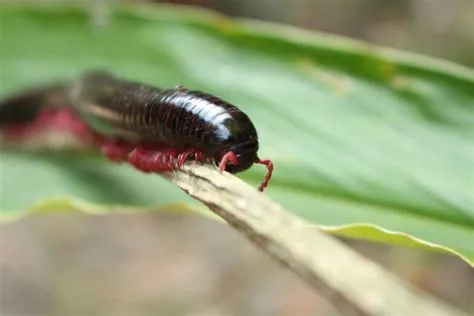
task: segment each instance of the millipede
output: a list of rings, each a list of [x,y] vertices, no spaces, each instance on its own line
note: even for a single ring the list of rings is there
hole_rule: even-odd
[[[61,90],[65,95],[67,100],[62,107],[56,107],[56,111],[69,111],[83,124],[98,143],[103,154],[109,159],[116,162],[127,162],[137,169],[147,173],[160,173],[179,169],[189,160],[215,164],[219,170],[234,174],[248,170],[254,164],[266,165],[267,171],[258,189],[262,192],[267,186],[273,173],[273,162],[267,159],[262,160],[258,157],[259,143],[256,129],[249,116],[235,106],[211,94],[178,86],[168,89],[164,89],[145,84],[124,79],[105,71],[96,70],[87,72],[66,85],[44,88],[44,93],[37,89],[32,93],[28,93],[0,102],[0,129],[9,124],[15,124],[17,118],[28,119],[39,111],[38,107],[48,103],[41,100],[45,98],[50,90]],[[14,113],[23,109],[29,110],[25,115]],[[24,102],[30,102],[25,107]]]

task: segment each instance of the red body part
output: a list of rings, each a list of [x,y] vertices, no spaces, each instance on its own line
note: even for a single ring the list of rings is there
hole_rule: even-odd
[[[183,166],[190,157],[199,162],[203,162],[207,160],[200,151],[193,149],[182,151],[178,151],[172,148],[152,147],[141,146],[135,147],[128,144],[109,141],[101,145],[102,153],[112,161],[120,162],[121,161],[129,163],[139,170],[148,173],[152,172],[156,173],[172,171],[178,169]],[[267,160],[259,160],[255,163],[266,165],[268,170],[264,179],[259,188],[261,192],[266,188],[271,177],[273,169],[273,165],[271,161]],[[219,164],[219,171],[224,171],[227,164],[239,164],[238,160],[236,156],[233,152],[229,152],[223,156]]]
[[[16,123],[10,124],[2,128],[2,134],[5,138],[18,141],[29,139],[43,133],[52,132],[59,133],[64,132],[72,134],[81,140],[89,139],[92,135],[87,125],[80,120],[78,118],[71,110],[59,110],[48,108],[42,110],[33,122],[23,123],[20,124]]]
[[[15,140],[24,140],[46,131],[63,132],[70,133],[82,141],[89,141],[94,145],[99,147],[104,155],[110,160],[118,163],[123,162],[128,163],[137,169],[147,173],[156,173],[172,171],[178,169],[184,165],[187,160],[192,159],[199,162],[210,162],[209,158],[204,156],[199,150],[193,149],[182,151],[162,146],[150,145],[135,145],[124,142],[108,139],[96,134],[69,109],[64,108],[59,110],[51,109],[44,109],[34,122],[26,124],[14,124],[3,129],[3,136]],[[231,164],[238,165],[239,162],[237,156],[231,151],[224,155],[219,163],[219,170],[224,172],[226,165]],[[273,165],[270,160],[258,160],[254,163],[266,165],[268,171],[264,179],[259,188],[259,191],[263,191],[267,186],[272,174],[273,169]]]

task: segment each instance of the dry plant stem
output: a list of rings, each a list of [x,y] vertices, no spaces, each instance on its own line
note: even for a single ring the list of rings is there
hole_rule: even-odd
[[[194,198],[207,205],[210,209],[275,259],[294,272],[322,295],[344,315],[422,316],[448,316],[465,315],[460,311],[432,297],[413,288],[376,264],[364,258],[339,241],[289,213],[269,198],[265,193],[261,193],[236,177],[226,173],[222,174],[214,168],[190,163],[180,170],[163,176]]]

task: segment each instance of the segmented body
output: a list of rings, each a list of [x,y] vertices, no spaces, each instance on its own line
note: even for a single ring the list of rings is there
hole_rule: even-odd
[[[127,161],[144,172],[159,172],[172,170],[180,167],[189,159],[218,163],[220,169],[235,173],[246,170],[256,163],[267,165],[268,172],[260,187],[261,191],[266,187],[273,169],[272,161],[259,159],[257,153],[259,146],[256,129],[247,115],[236,107],[212,95],[179,87],[168,89],[161,89],[147,85],[121,79],[105,72],[92,72],[80,77],[61,91],[67,92],[69,106],[81,122],[85,123],[96,136],[105,155],[115,161]],[[38,103],[40,98],[32,100]]]
[[[233,172],[243,171],[252,165],[257,159],[258,141],[256,129],[246,114],[234,106],[216,97],[202,92],[189,90],[179,87],[171,89],[161,89],[138,83],[122,80],[103,72],[94,72],[84,76],[75,82],[71,91],[72,104],[76,107],[83,120],[101,134],[130,143],[176,149],[181,151],[190,150],[200,151],[204,157],[211,158],[218,160],[228,151],[233,151],[239,159],[239,166],[229,166],[227,170]]]

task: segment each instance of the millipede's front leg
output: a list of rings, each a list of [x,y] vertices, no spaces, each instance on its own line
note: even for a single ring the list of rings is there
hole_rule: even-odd
[[[225,171],[226,166],[230,163],[230,164],[237,165],[239,164],[239,161],[236,155],[236,154],[231,151],[229,151],[222,157],[219,163],[219,169],[221,172]]]

